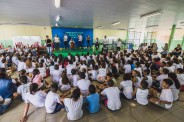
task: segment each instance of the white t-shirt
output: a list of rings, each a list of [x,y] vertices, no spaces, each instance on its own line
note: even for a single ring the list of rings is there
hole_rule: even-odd
[[[172,107],[173,99],[173,95],[171,89],[162,89],[160,97],[160,100],[163,101],[171,102],[171,104],[165,104],[165,108],[168,109],[170,109]]]
[[[177,74],[177,77],[181,85],[184,85],[184,74]]]
[[[87,91],[89,87],[89,85],[92,83],[87,79],[82,79],[78,81],[77,84],[78,88],[82,91]]]
[[[108,87],[110,88],[105,88],[101,93],[102,95],[106,95],[108,100],[107,105],[109,109],[114,111],[115,110],[119,110],[121,108],[120,93],[120,89],[119,91],[118,87]]]
[[[99,74],[98,75],[102,76],[106,76],[107,72],[108,71],[104,68],[100,68],[99,70]]]
[[[125,73],[131,73],[131,65],[129,64],[125,64],[123,68],[124,70],[125,68]]]
[[[71,82],[72,82],[74,87],[76,87],[79,79],[79,76],[77,75],[72,75],[71,78]]]
[[[59,37],[54,37],[54,41],[55,43],[59,43],[60,41]]]
[[[148,88],[152,86],[153,81],[151,76],[148,75],[147,78],[149,79],[145,80],[148,82]]]
[[[83,38],[82,35],[79,35],[78,37],[78,41],[82,42]]]
[[[68,121],[69,120],[76,120],[80,119],[83,115],[82,104],[83,106],[83,97],[82,96],[76,101],[72,100],[74,99],[69,98],[65,98],[64,100],[64,104],[68,113],[67,114]]]
[[[168,74],[162,74],[160,75],[156,78],[159,82],[160,80],[160,84],[165,78],[166,80],[168,78]]]
[[[122,42],[120,41],[117,42],[117,47],[121,47],[122,46]]]
[[[148,103],[148,99],[147,99],[149,92],[149,90],[147,89],[143,90],[139,88],[138,87],[136,94],[136,99],[139,104],[143,105],[147,105]]]
[[[80,71],[82,72],[83,69],[86,69],[87,71],[87,66],[83,64],[83,65],[80,66]]]
[[[69,64],[66,66],[67,74],[72,74],[71,71],[73,69],[75,69],[75,65],[71,64]]]
[[[43,78],[46,77],[46,71],[45,67],[41,67],[43,68],[38,68],[39,71]]]
[[[19,61],[17,70],[20,71],[23,69],[25,69],[26,65],[25,62],[20,62]]]
[[[169,67],[164,67],[170,71],[168,72],[174,72],[175,68],[173,66]]]
[[[60,89],[63,91],[69,90],[71,87],[69,83],[67,84],[63,84],[62,82],[62,78],[60,78],[59,83]]]
[[[130,80],[125,80],[127,81],[123,81],[120,83],[120,87],[123,88],[123,93],[127,99],[132,99],[133,87],[132,81]]]
[[[53,82],[58,83],[59,83],[59,79],[61,78],[61,72],[59,70],[55,70],[51,72],[51,75]]]
[[[134,68],[134,70],[138,71],[140,74],[142,78],[142,70],[139,66],[138,68]]]
[[[35,106],[37,107],[41,107],[45,106],[45,101],[47,94],[42,91],[40,91],[36,92],[33,96],[33,94],[30,94],[30,92],[26,93],[25,96],[25,103],[31,103]]]
[[[179,96],[178,97],[180,90],[176,88],[175,83],[171,86],[170,85],[171,92],[172,90],[173,97],[173,101],[174,101],[178,100]]]
[[[53,113],[56,107],[57,103],[61,104],[59,95],[55,93],[54,93],[51,91],[50,91],[47,96],[45,102],[45,106],[47,114],[48,113]]]
[[[30,81],[29,83],[21,85],[17,88],[17,93],[21,95],[23,100],[25,100],[25,94],[29,92],[29,88],[31,84]]]
[[[68,36],[66,34],[63,39],[65,40],[63,41],[67,41],[68,40]]]

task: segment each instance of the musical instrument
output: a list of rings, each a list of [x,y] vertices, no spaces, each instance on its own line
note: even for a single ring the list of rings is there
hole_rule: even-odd
[[[74,49],[75,45],[74,41],[71,41],[70,44],[70,49]]]

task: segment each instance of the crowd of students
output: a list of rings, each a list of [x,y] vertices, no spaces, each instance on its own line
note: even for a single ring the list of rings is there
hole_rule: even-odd
[[[45,107],[46,113],[53,114],[63,109],[65,109],[67,113],[67,118],[70,120],[79,120],[83,115],[83,109],[87,109],[91,113],[95,113],[99,112],[102,104],[106,106],[111,111],[116,111],[120,109],[123,103],[121,105],[121,99],[131,100],[132,99],[136,100],[138,104],[144,105],[148,105],[148,103],[152,103],[163,108],[170,109],[175,101],[179,100],[179,93],[184,90],[184,54],[180,45],[179,45],[171,52],[168,51],[168,43],[163,48],[163,52],[157,52],[158,48],[156,43],[150,44],[144,43],[136,50],[129,51],[125,50],[110,52],[99,52],[98,54],[92,53],[94,54],[74,55],[68,54],[68,57],[49,55],[37,55],[33,49],[19,47],[15,48],[9,47],[6,50],[1,48],[0,63],[0,114],[3,114],[7,109],[13,100],[18,99],[25,102],[24,116],[21,119],[22,122],[26,122],[30,103],[37,107]],[[11,73],[18,71],[18,74],[17,78],[11,78]],[[116,80],[121,74],[123,77],[119,84]],[[52,81],[45,81],[49,76]]]

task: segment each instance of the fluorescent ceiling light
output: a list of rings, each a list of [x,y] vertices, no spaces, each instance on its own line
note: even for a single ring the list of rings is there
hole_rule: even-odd
[[[96,28],[103,28],[103,26],[99,26]]]
[[[116,25],[120,24],[120,21],[116,21],[118,22],[113,22],[112,25]]]
[[[55,7],[58,8],[60,7],[61,0],[55,0]]]
[[[157,27],[160,25],[149,25],[151,26],[147,26],[146,28]]]
[[[146,18],[159,15],[163,13],[160,11],[155,11],[153,12],[141,15],[140,18],[143,19],[141,18]]]
[[[56,23],[55,26],[58,26],[58,23]]]
[[[59,21],[61,17],[59,16],[57,16],[56,19],[57,23]]]

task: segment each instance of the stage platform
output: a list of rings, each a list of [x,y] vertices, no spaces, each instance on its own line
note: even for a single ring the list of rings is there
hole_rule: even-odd
[[[93,47],[91,48],[77,49],[72,49],[74,50],[68,49],[62,49],[54,51],[54,55],[59,56],[57,55],[62,54],[63,58],[64,57],[68,56],[68,52],[69,53],[73,55],[80,54],[78,55],[87,54],[89,52],[91,54],[95,53],[93,52],[97,53],[101,51],[102,49],[102,47],[101,47],[97,50]]]

